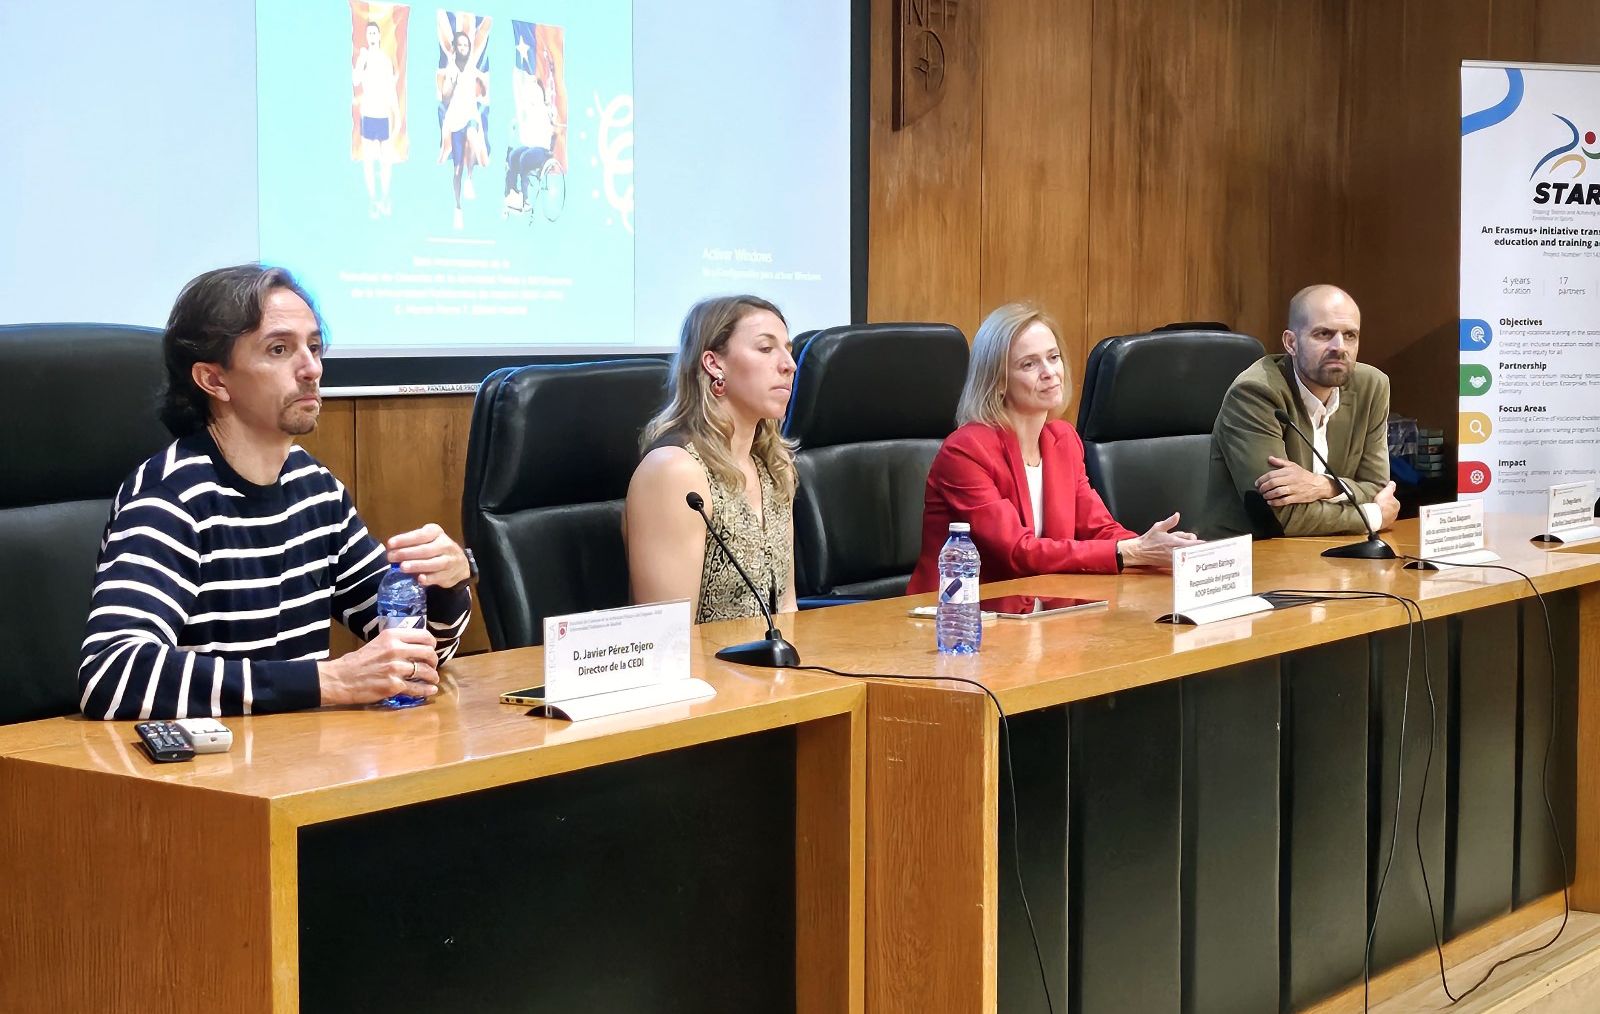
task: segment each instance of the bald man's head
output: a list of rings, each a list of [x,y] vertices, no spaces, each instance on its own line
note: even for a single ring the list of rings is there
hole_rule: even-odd
[[[1303,333],[1307,324],[1316,316],[1332,305],[1348,303],[1350,307],[1355,308],[1354,300],[1343,290],[1331,284],[1315,284],[1303,288],[1291,298],[1288,315],[1288,329],[1297,333]]]
[[[1299,376],[1319,397],[1326,399],[1328,390],[1344,386],[1353,374],[1360,339],[1360,311],[1353,299],[1340,288],[1325,283],[1303,288],[1292,298],[1289,309],[1289,327],[1283,334],[1284,348],[1293,358]]]

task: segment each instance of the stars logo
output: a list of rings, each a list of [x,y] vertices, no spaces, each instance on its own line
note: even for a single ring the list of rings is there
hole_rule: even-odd
[[[1589,161],[1600,159],[1600,150],[1596,149],[1597,135],[1592,129],[1581,133],[1572,120],[1560,114],[1553,114],[1570,132],[1570,139],[1564,144],[1545,154],[1530,173],[1530,180],[1548,165],[1547,175],[1553,174],[1563,166],[1576,165],[1576,170],[1568,179],[1576,179],[1584,175]]]

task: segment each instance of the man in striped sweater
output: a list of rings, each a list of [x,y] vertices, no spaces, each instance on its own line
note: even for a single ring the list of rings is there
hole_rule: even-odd
[[[471,566],[463,550],[434,524],[378,542],[367,532],[344,486],[293,441],[315,428],[320,411],[322,324],[308,297],[283,269],[246,265],[210,271],[188,283],[175,302],[163,340],[167,379],[161,417],[179,439],[138,467],[118,491],[104,535],[78,675],[81,711],[92,719],[129,719],[240,715],[376,702],[398,693],[430,697],[438,691],[438,667],[454,655],[469,615]],[[375,598],[378,581],[392,562],[415,576],[427,591],[428,629],[377,629]],[[338,659],[329,658],[330,624],[336,617],[366,643]]]

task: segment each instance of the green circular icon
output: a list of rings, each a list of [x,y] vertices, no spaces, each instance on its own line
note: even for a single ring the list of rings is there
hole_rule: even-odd
[[[1485,366],[1478,364],[1461,364],[1460,369],[1460,385],[1459,392],[1461,396],[1477,396],[1487,394],[1492,386],[1492,376],[1490,372]]]

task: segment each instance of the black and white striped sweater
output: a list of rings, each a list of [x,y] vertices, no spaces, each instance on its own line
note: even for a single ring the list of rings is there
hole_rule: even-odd
[[[318,707],[320,700],[317,661],[328,657],[331,620],[336,617],[365,641],[376,635],[376,587],[387,566],[385,548],[368,533],[343,485],[299,446],[293,447],[276,483],[264,487],[246,481],[229,466],[206,430],[180,439],[138,467],[114,499],[101,550],[78,676],[81,712],[98,720],[243,715]],[[428,588],[428,627],[437,638],[440,664],[454,656],[469,616],[470,592],[465,584],[453,589]]]

